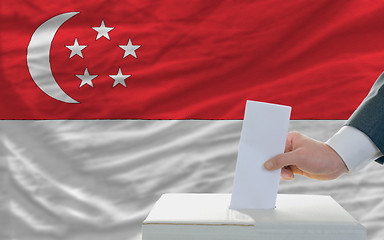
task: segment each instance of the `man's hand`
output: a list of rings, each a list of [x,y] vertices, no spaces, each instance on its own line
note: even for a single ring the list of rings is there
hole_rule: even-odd
[[[298,132],[290,132],[287,136],[285,148],[285,153],[277,155],[277,156],[265,162],[264,167],[268,170],[274,170],[282,168],[281,177],[285,180],[291,180],[294,178],[294,174],[299,174],[309,178],[321,180],[329,180],[337,178],[344,173],[348,172],[348,169],[341,157],[329,146],[327,144],[317,141]]]

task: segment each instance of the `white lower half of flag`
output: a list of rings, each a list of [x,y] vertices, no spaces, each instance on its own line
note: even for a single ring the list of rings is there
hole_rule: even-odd
[[[141,223],[161,194],[171,192],[188,193],[227,193],[232,191],[232,187],[242,122],[238,120],[99,120],[64,121],[0,121],[0,239],[19,240],[54,240],[58,239],[73,240],[83,239],[104,240],[140,240]],[[304,194],[329,194],[367,228],[368,239],[379,240],[384,234],[383,216],[384,210],[384,181],[382,166],[372,163],[359,172],[345,175],[334,181],[319,181],[298,177],[293,181],[280,183],[279,193]],[[290,130],[296,130],[319,140],[325,141],[342,126],[343,121],[290,121]]]

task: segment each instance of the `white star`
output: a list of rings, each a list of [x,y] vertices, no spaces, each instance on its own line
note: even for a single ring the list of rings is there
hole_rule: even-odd
[[[142,46],[140,45],[132,45],[132,44],[130,37],[127,45],[119,45],[119,47],[123,49],[124,51],[125,49],[125,52],[123,58],[128,57],[126,56],[131,55],[136,58],[137,58],[135,51],[136,50]]]
[[[119,83],[125,87],[126,87],[125,80],[126,79],[132,75],[123,75],[120,66],[117,74],[118,75],[108,75],[115,80],[114,81],[113,87],[115,87],[118,83],[119,85]]]
[[[114,27],[106,27],[103,20],[102,21],[100,27],[92,27],[94,30],[98,32],[96,39],[97,40],[102,37],[103,37],[103,36],[109,40],[110,40],[110,38],[108,34],[108,32],[114,29]]]
[[[99,75],[90,75],[87,69],[88,68],[86,68],[83,75],[76,75],[76,77],[78,77],[82,81],[79,88],[86,84],[90,85],[92,88],[93,86],[92,80],[98,76]]]
[[[70,57],[68,58],[74,57],[72,56],[79,55],[82,59],[83,57],[82,53],[81,51],[86,47],[88,46],[86,45],[79,45],[79,43],[78,42],[76,37],[73,45],[66,45],[64,46],[71,50]]]

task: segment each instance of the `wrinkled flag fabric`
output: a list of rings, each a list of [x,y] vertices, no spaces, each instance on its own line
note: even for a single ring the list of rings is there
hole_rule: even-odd
[[[382,3],[373,1],[334,2],[326,1],[254,1],[250,2],[216,1],[129,1],[58,1],[47,4],[44,0],[28,1],[3,1],[1,8],[1,44],[0,119],[242,119],[246,99],[293,106],[292,119],[347,119],[364,97],[377,77],[382,71],[384,24],[384,8]]]

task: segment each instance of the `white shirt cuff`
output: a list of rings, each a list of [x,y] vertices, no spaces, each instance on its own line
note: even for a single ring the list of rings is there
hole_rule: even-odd
[[[384,155],[380,151],[368,136],[359,130],[353,127],[349,126],[343,126],[338,132],[329,139],[326,143],[328,145],[336,151],[343,160],[348,168],[350,173],[359,170],[370,162]]]

